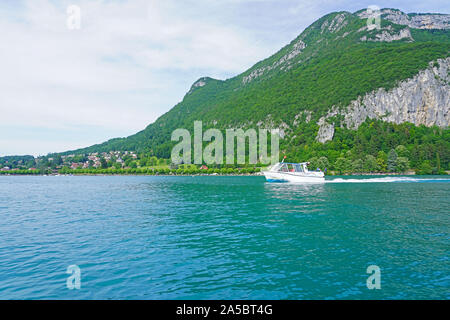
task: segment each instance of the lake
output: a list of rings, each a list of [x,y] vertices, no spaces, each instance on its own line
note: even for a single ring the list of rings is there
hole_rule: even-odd
[[[0,299],[450,299],[450,293],[450,218],[450,179],[446,177],[332,177],[324,184],[299,185],[283,183],[266,183],[263,176],[185,176],[181,177],[133,176],[0,176]],[[79,266],[81,289],[69,290],[65,282],[69,276],[66,272],[69,265]],[[381,289],[369,290],[366,283],[368,277],[367,268],[372,265],[379,266]]]

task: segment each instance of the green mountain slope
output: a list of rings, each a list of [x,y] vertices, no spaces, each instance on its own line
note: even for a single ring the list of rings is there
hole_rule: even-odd
[[[195,120],[202,120],[205,127],[214,127],[222,129],[230,127],[281,127],[288,128],[281,147],[297,161],[312,156],[319,156],[323,153],[336,159],[340,150],[331,156],[327,149],[351,149],[359,129],[352,131],[344,127],[338,129],[334,140],[323,145],[315,141],[318,129],[317,121],[334,107],[347,107],[351,101],[381,87],[387,90],[395,87],[399,82],[410,78],[428,67],[430,62],[449,57],[450,49],[450,33],[448,29],[415,28],[394,23],[385,12],[381,17],[381,29],[368,30],[365,19],[358,16],[360,11],[353,14],[346,12],[337,12],[329,14],[316,21],[289,44],[270,57],[256,64],[252,68],[233,78],[223,81],[210,78],[200,78],[192,87],[181,102],[142,131],[129,137],[113,139],[101,144],[65,153],[107,152],[113,150],[129,150],[148,153],[168,159],[173,144],[170,140],[171,132],[177,128],[191,129]],[[333,146],[345,131],[347,136],[346,145]],[[383,146],[390,137],[383,135],[385,140],[379,143],[378,148],[388,148],[389,144]],[[398,145],[419,142],[397,141]],[[448,144],[441,148],[448,153]],[[411,13],[406,19],[414,19]]]

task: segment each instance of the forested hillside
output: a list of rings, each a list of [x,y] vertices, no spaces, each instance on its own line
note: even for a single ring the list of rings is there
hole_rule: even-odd
[[[359,165],[359,160],[366,164],[375,159],[383,159],[387,162],[387,154],[399,146],[403,158],[408,158],[408,167],[418,168],[423,166],[449,170],[450,152],[450,138],[447,126],[417,126],[407,123],[387,123],[379,119],[368,119],[357,128],[349,128],[334,118],[335,131],[332,140],[322,143],[317,141],[319,126],[318,121],[334,108],[345,110],[350,103],[369,93],[382,88],[388,91],[394,88],[401,82],[412,78],[422,70],[430,68],[450,55],[450,35],[447,16],[439,16],[436,23],[431,17],[431,24],[415,25],[411,15],[406,15],[397,10],[385,9],[382,16],[380,29],[369,29],[363,11],[354,13],[336,12],[325,16],[315,22],[290,43],[272,56],[256,64],[252,68],[233,78],[223,81],[205,77],[195,82],[182,101],[142,131],[127,138],[118,138],[88,148],[66,152],[62,154],[119,151],[129,150],[156,156],[160,158],[169,158],[174,143],[170,141],[171,132],[177,128],[192,129],[194,120],[202,120],[204,128],[212,127],[223,129],[232,127],[247,128],[281,128],[285,134],[281,144],[282,154],[286,154],[292,162],[327,157],[328,167],[346,172]],[[413,22],[409,25],[393,23],[401,15],[405,19]],[[337,168],[336,163],[341,158],[345,159],[344,168]],[[441,79],[440,85],[446,88],[448,81]],[[385,164],[378,160],[380,167]]]

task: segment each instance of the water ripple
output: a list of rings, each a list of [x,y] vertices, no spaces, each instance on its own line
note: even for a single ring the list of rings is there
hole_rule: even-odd
[[[322,185],[267,184],[262,177],[5,177],[0,178],[0,299],[386,299],[391,298],[406,299],[446,299],[450,297],[449,273],[450,179],[439,177],[420,177],[336,178]],[[380,266],[382,273],[382,290],[368,290],[365,285],[367,277],[366,268],[372,264]],[[66,289],[67,265],[78,264],[82,273],[82,286],[80,290]]]

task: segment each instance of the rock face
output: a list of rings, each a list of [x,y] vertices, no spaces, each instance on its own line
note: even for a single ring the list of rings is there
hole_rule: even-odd
[[[187,93],[190,94],[197,88],[205,86],[207,82],[210,79],[207,77],[202,77],[194,83],[191,87],[190,91]]]
[[[388,26],[381,31],[381,33],[376,34],[374,38],[368,38],[365,36],[361,37],[361,41],[390,42],[399,40],[403,39],[407,39],[409,41],[414,41],[411,34],[410,29],[407,27],[403,29],[402,29],[397,33],[394,32],[390,26]]]
[[[385,9],[381,12],[387,15],[383,17],[392,22],[397,24],[406,25],[412,28],[425,29],[450,29],[450,15],[442,14],[426,14],[408,15],[400,11],[396,10],[389,9]]]
[[[342,29],[349,22],[345,20],[346,16],[346,14],[344,13],[340,13],[335,16],[331,22],[327,20],[322,24],[321,29],[321,33],[323,33],[326,29],[330,32],[335,33]]]
[[[296,126],[302,121],[304,121],[307,123],[309,123],[311,120],[312,116],[312,112],[308,110],[305,110],[301,112],[294,117],[293,125]]]
[[[320,127],[316,138],[319,142],[323,143],[332,139],[333,138],[335,129],[334,128],[334,124],[331,124],[327,122],[327,118],[323,117],[319,120],[319,122],[318,123]]]
[[[390,9],[381,9],[380,11],[382,18],[390,21],[397,24],[407,26],[411,28],[424,29],[450,29],[450,15],[446,14],[406,14],[400,10]],[[366,19],[373,14],[367,10],[364,10],[358,13],[359,18]]]
[[[295,57],[302,53],[302,51],[306,48],[306,44],[301,40],[297,40],[293,45],[290,51],[283,56],[277,61],[276,61],[271,65],[259,68],[254,70],[247,76],[243,77],[242,84],[246,84],[257,78],[261,76],[265,73],[276,68],[280,67],[282,70],[289,67],[289,61]]]
[[[417,125],[448,127],[450,122],[450,58],[436,60],[438,61],[430,63],[427,69],[420,71],[417,75],[410,79],[400,82],[398,86],[388,91],[382,88],[367,94],[351,102],[349,106],[341,110],[335,107],[325,116],[321,118],[318,123],[320,128],[316,139],[321,143],[331,140],[334,134],[334,125],[327,122],[328,119],[337,115],[343,116],[345,127],[352,129],[357,129],[367,118],[372,119],[381,119],[385,121],[396,123],[410,122]]]

